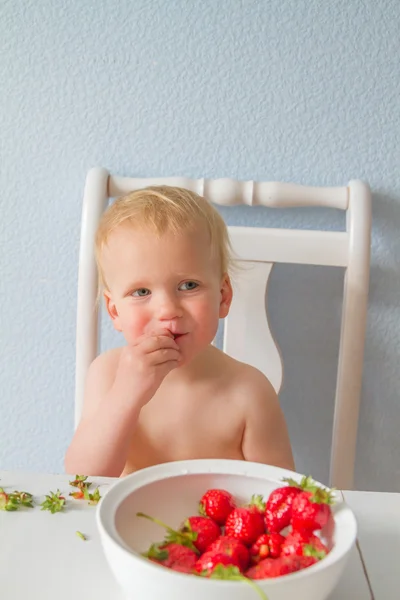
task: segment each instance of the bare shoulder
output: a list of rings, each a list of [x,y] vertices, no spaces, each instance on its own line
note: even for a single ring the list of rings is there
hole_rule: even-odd
[[[90,366],[89,372],[95,372],[97,375],[105,371],[108,373],[113,372],[115,376],[115,373],[122,349],[123,348],[115,348],[104,352],[96,357]]]
[[[228,385],[230,397],[234,400],[236,407],[243,415],[244,427],[244,433],[242,443],[243,456],[247,460],[269,464],[288,469],[294,469],[294,462],[286,422],[280,406],[279,399],[277,394],[268,378],[259,370],[249,365],[235,360],[226,356],[226,371],[229,376],[229,381]]]
[[[114,382],[120,356],[122,348],[116,348],[107,351],[97,356],[91,364],[89,368],[85,386],[85,394],[82,418],[87,418],[91,416],[96,409],[99,401],[110,389]]]
[[[224,354],[225,369],[224,370],[232,392],[242,398],[247,394],[250,394],[246,399],[246,404],[250,398],[261,398],[265,399],[266,396],[276,397],[276,393],[269,379],[258,369],[248,364],[238,361]]]

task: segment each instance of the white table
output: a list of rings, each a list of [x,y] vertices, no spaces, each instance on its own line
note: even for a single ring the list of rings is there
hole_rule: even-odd
[[[102,600],[123,600],[123,595],[114,580],[103,554],[95,521],[95,507],[88,506],[86,502],[76,501],[71,509],[53,515],[38,508],[11,512],[0,511],[0,597],[6,600],[51,600],[69,600],[74,597]],[[344,575],[330,600],[397,600],[400,596],[400,494],[357,492],[344,492],[344,497],[354,511],[359,524],[359,543],[352,556]],[[69,477],[65,475],[37,475],[29,473],[0,471],[0,484],[6,491],[21,490],[32,493],[41,502],[44,495],[59,488],[67,496],[72,489],[68,484]],[[114,480],[103,478],[90,478],[94,485],[99,484],[102,494]],[[82,531],[88,539],[84,542],[76,535],[76,531]]]

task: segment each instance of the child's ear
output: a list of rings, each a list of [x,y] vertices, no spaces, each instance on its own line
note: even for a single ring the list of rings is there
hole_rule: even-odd
[[[228,315],[232,300],[233,296],[233,291],[230,279],[228,274],[224,274],[221,283],[221,287],[220,291],[221,297],[220,299],[219,318],[224,318]]]
[[[104,298],[107,311],[111,319],[112,319],[113,325],[116,330],[121,332],[122,330],[118,313],[115,303],[112,298],[111,293],[105,289],[104,294]]]

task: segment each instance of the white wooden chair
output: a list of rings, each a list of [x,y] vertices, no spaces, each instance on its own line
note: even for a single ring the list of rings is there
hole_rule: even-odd
[[[80,420],[86,375],[90,364],[98,354],[99,321],[96,303],[97,292],[97,271],[94,256],[94,236],[100,218],[110,199],[149,185],[163,184],[184,187],[205,196],[212,202],[222,205],[262,205],[270,207],[329,207],[346,211],[346,231],[326,231],[240,227],[229,227],[233,247],[238,257],[246,263],[237,283],[230,313],[225,323],[224,336],[224,351],[236,358],[257,367],[269,378],[278,393],[282,384],[283,368],[279,351],[269,329],[265,300],[267,283],[274,263],[308,264],[343,267],[345,271],[344,293],[331,451],[330,484],[340,489],[351,489],[353,481],[363,361],[370,265],[371,201],[369,186],[360,181],[352,181],[345,187],[309,187],[285,183],[203,179],[195,180],[177,177],[144,179],[128,178],[110,175],[104,168],[93,168],[88,172],[84,194],[79,264],[76,351],[75,427]]]

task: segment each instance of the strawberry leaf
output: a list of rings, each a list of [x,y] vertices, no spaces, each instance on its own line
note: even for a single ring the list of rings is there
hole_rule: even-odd
[[[89,505],[97,505],[101,498],[100,492],[98,487],[93,493],[90,493],[85,487],[83,490],[84,498],[89,501],[88,502]]]
[[[12,493],[8,494],[0,487],[0,510],[9,511],[14,511],[18,510],[22,507],[33,508],[33,496],[26,492],[20,492],[16,490]]]
[[[323,550],[317,550],[313,545],[309,544],[304,546],[303,551],[304,556],[307,556],[317,558],[318,560],[322,560],[326,555],[326,552]]]
[[[237,566],[231,565],[227,566],[221,565],[223,564],[218,564],[213,570],[211,574],[210,573],[210,578],[220,579],[224,580],[228,580],[238,576],[241,577],[241,573]]]
[[[65,506],[65,498],[61,494],[60,490],[57,490],[57,492],[51,492],[45,496],[45,500],[41,504],[41,510],[48,510],[53,514],[57,512],[61,512]]]
[[[237,581],[241,581],[247,584],[254,589],[262,600],[268,600],[267,596],[259,586],[255,582],[241,574],[240,570],[236,566],[230,565],[226,566],[219,563],[213,570],[211,574],[207,574],[201,573],[202,576],[207,576],[210,578],[215,579]]]
[[[254,506],[255,507],[261,512],[265,512],[265,508],[266,504],[264,500],[262,495],[252,495],[250,503],[250,506]]]
[[[32,494],[23,491],[19,491],[15,490],[11,495],[10,493],[10,499],[11,499],[16,502],[19,506],[25,506],[23,507],[33,508],[33,498]]]
[[[297,488],[301,488],[301,484],[295,480],[291,478],[283,478],[282,481],[288,484],[288,486]]]
[[[169,555],[169,554],[168,550],[162,547],[162,544],[152,544],[147,552],[143,553],[143,556],[145,556],[148,558],[152,558],[156,560],[161,561],[168,559]]]
[[[303,491],[311,493],[310,501],[316,503],[320,503],[333,504],[335,500],[334,496],[335,488],[327,488],[319,486],[313,479],[310,475],[306,476],[303,476],[299,484],[293,479],[289,478],[285,478],[282,480],[290,486],[297,487]]]
[[[93,484],[91,482],[87,482],[88,476],[80,475],[76,475],[75,480],[69,482],[69,486],[70,485],[81,489],[88,488]]]
[[[206,517],[208,516],[206,512],[204,504],[201,501],[199,504],[198,511],[200,516]]]
[[[185,532],[177,531],[173,529],[158,519],[141,512],[137,512],[136,516],[145,518],[157,524],[166,529],[167,533],[165,537],[165,543],[177,543],[187,547],[191,549],[199,555],[198,549],[194,546],[193,541],[197,540],[197,532]]]

